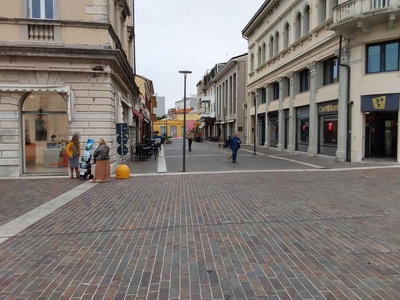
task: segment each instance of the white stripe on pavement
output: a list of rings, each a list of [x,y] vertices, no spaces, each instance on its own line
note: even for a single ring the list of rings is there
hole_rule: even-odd
[[[26,213],[7,223],[1,226],[0,227],[0,244],[7,240],[9,238],[16,235],[30,226],[41,219],[45,217],[64,205],[86,192],[98,183],[87,182],[78,186],[71,190],[66,192]]]

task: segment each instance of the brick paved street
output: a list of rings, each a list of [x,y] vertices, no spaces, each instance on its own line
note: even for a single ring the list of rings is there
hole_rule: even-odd
[[[0,244],[0,299],[400,299],[400,169],[391,164],[373,163],[336,163],[330,158],[309,158],[303,155],[284,155],[277,152],[254,156],[249,152],[240,149],[237,164],[228,164],[224,150],[211,143],[196,143],[188,157],[187,174],[180,173],[181,161],[181,145],[179,141],[165,147],[168,174],[135,176],[125,180],[112,179],[104,184],[91,184],[91,188],[13,237]],[[0,180],[2,195],[0,203],[0,219],[3,223],[81,184],[78,179],[30,179]],[[155,173],[155,162],[149,162],[150,172],[144,167],[147,162],[131,162],[143,164],[135,169],[145,173]],[[283,160],[270,156],[280,156],[291,160]]]

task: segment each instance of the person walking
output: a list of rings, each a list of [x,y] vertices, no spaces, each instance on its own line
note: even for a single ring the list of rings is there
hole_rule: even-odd
[[[188,130],[186,136],[187,139],[189,144],[189,151],[191,151],[192,141],[193,143],[194,135],[193,130]]]
[[[236,163],[237,153],[237,152],[240,147],[241,141],[239,137],[238,138],[238,133],[235,133],[234,137],[231,138],[229,146],[232,152],[232,163]]]
[[[75,178],[79,178],[78,169],[79,165],[80,147],[80,143],[79,138],[80,140],[80,134],[78,133],[74,133],[71,140],[68,142],[65,150],[68,157],[68,163],[70,170],[70,178],[73,180],[74,176],[73,172],[75,168]]]
[[[96,182],[96,180],[101,180],[101,182],[105,182],[106,180],[110,178],[110,165],[109,148],[103,138],[100,138],[99,143],[99,145],[94,152],[94,157],[96,161],[95,174],[93,179],[92,182]]]

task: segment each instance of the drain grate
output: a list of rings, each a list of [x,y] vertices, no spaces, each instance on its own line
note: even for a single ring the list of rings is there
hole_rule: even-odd
[[[354,255],[364,262],[371,265],[375,269],[383,275],[400,275],[400,252],[389,252],[385,253],[364,253],[356,254]]]

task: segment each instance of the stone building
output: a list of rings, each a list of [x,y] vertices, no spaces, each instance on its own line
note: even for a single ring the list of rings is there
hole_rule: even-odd
[[[339,160],[358,161],[370,157],[387,157],[400,161],[399,99],[400,89],[399,60],[400,4],[399,0],[384,1],[372,0],[299,0],[295,1],[275,0],[266,0],[242,31],[243,37],[248,40],[248,93],[248,114],[250,122],[249,131],[255,133],[249,142],[262,146],[274,148],[280,151],[303,151],[312,156],[319,154],[332,156]]]
[[[84,150],[86,139],[93,138],[96,142],[102,136],[111,148],[111,160],[112,172],[120,161],[120,157],[117,153],[116,130],[116,123],[127,123],[129,127],[128,135],[130,140],[134,139],[136,118],[133,112],[139,92],[134,80],[132,39],[134,35],[131,12],[132,2],[124,0],[71,0],[67,1],[55,0],[2,0],[0,7],[0,176],[14,177],[37,174],[67,174],[68,170],[64,148],[73,132],[79,132],[81,136],[81,150]]]
[[[247,89],[246,85],[247,81],[247,53],[234,57],[233,56],[213,79],[215,86],[215,105],[217,130],[219,136],[221,140],[226,140],[228,136],[233,136],[237,131],[243,141],[247,141],[247,133],[245,129],[246,119],[246,107]]]

